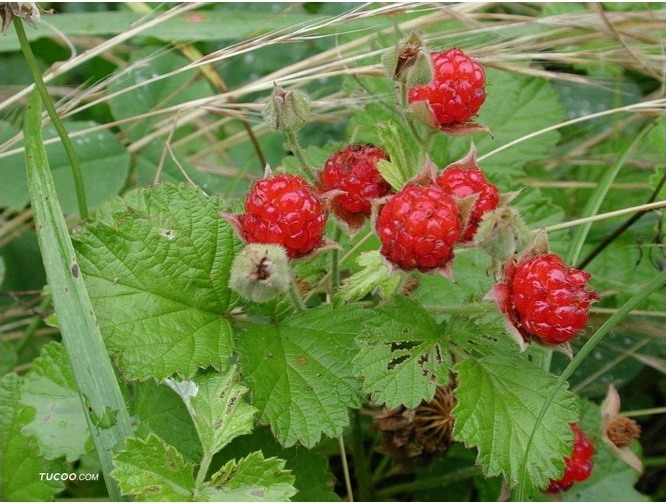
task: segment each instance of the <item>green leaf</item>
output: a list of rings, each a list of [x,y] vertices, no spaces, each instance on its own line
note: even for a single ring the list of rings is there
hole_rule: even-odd
[[[390,409],[403,405],[408,408],[417,407],[422,400],[432,400],[437,387],[448,383],[448,378],[452,363],[451,358],[443,344],[444,340],[442,332],[426,310],[412,299],[397,296],[392,299],[392,303],[375,309],[373,317],[365,324],[363,333],[356,339],[361,348],[354,360],[355,371],[363,377],[363,386],[365,391],[371,393],[373,401],[384,404]]]
[[[18,360],[18,356],[15,344],[11,344],[3,339],[0,339],[0,375],[4,375],[8,373],[13,369],[16,364]]]
[[[377,250],[362,253],[355,261],[364,268],[351,276],[344,284],[336,295],[334,302],[337,305],[354,301],[360,299],[378,287],[385,298],[389,297],[395,293],[399,285],[401,278],[400,274],[391,272],[385,261]]]
[[[226,368],[231,351],[231,327],[225,316],[232,304],[233,297],[227,286],[235,243],[231,227],[217,214],[225,208],[219,198],[208,198],[197,189],[185,186],[161,185],[144,191],[145,211],[128,207],[123,215],[116,214],[113,224],[98,222],[90,224],[76,237],[80,263],[108,348],[120,353],[120,364],[130,379],[152,377],[163,379],[177,372],[189,378],[200,367],[213,366]],[[137,203],[135,195],[131,204]]]
[[[475,360],[466,360],[455,365],[458,385],[456,392],[458,403],[452,412],[455,418],[454,437],[469,446],[478,446],[478,459],[487,477],[503,474],[512,486],[518,483],[519,471],[529,436],[535,426],[536,415],[544,403],[557,378],[526,360],[517,357],[490,356]],[[533,492],[547,486],[549,480],[560,475],[564,467],[564,458],[569,455],[573,436],[569,424],[577,420],[577,403],[574,395],[566,390],[560,390],[552,401],[549,413],[538,427],[527,464],[527,487]]]
[[[41,480],[40,473],[61,473],[64,468],[62,463],[45,461],[41,458],[35,441],[21,434],[21,429],[32,420],[33,414],[31,410],[21,404],[21,378],[15,374],[9,374],[2,377],[0,384],[0,467],[0,500],[5,501],[49,501],[65,487],[61,481],[50,480]]]
[[[257,428],[252,434],[237,438],[218,455],[215,460],[223,463],[234,458],[238,459],[260,449],[265,456],[278,456],[286,461],[285,468],[291,470],[295,478],[294,486],[298,491],[291,501],[340,501],[339,497],[333,490],[333,476],[329,470],[329,461],[327,457],[299,446],[287,448],[280,446],[270,431],[264,428]]]
[[[379,123],[374,125],[381,145],[383,145],[389,155],[391,161],[381,161],[377,164],[377,168],[380,172],[385,180],[391,185],[394,190],[399,190],[420,171],[418,148],[412,135],[402,122],[387,122],[385,123]]]
[[[181,396],[197,430],[200,441],[205,453],[212,454],[218,452],[236,437],[250,433],[253,429],[255,408],[243,401],[243,395],[247,392],[247,388],[239,384],[236,367],[232,366],[224,375],[213,372],[196,376],[190,381],[177,381],[169,379],[165,382]]]
[[[120,192],[126,182],[130,166],[130,157],[122,143],[109,130],[100,130],[71,138],[80,165],[88,204],[92,210],[104,201]],[[65,151],[53,126],[46,126],[43,130],[44,140],[55,139],[54,143],[46,145],[46,151],[59,198],[65,214],[77,212],[77,202],[70,165]],[[0,160],[0,178],[3,182],[0,186],[0,206],[22,209],[29,201],[28,189],[25,166],[25,153],[21,151]],[[97,125],[92,122],[71,122],[65,122],[65,127],[70,134]]]
[[[135,407],[133,412],[140,420],[140,426],[148,430],[145,434],[151,431],[159,437],[169,439],[170,444],[177,448],[189,461],[198,461],[202,459],[203,451],[194,424],[182,400],[174,391],[164,384],[159,385],[152,380],[134,383],[134,401]],[[145,431],[137,430],[137,436]]]
[[[238,351],[244,380],[252,390],[253,404],[259,409],[260,419],[269,423],[278,440],[285,446],[290,446],[299,441],[306,447],[313,447],[324,434],[333,437],[338,436],[349,422],[348,407],[358,408],[361,403],[360,382],[356,379],[352,370],[352,359],[356,351],[353,342],[361,324],[371,313],[360,308],[348,306],[335,309],[328,305],[292,316],[272,325],[252,325],[237,336]]]
[[[67,356],[62,345],[57,342],[52,342],[41,348],[41,355],[33,361],[32,369],[24,378],[21,402],[35,410],[35,418],[21,430],[25,435],[34,436],[39,446],[41,454],[47,459],[53,459],[63,456],[70,462],[75,461],[91,449],[91,438],[75,379]]]
[[[210,480],[201,492],[201,500],[206,501],[287,501],[297,492],[293,486],[294,478],[290,471],[284,469],[285,461],[277,458],[271,458],[265,459],[261,452],[255,452],[237,461],[233,460],[226,463],[219,471],[212,475]]]
[[[114,458],[114,469],[111,474],[118,482],[123,494],[132,496],[139,501],[188,501],[192,499],[193,491],[195,486],[194,473],[194,465],[185,460],[181,454],[172,446],[153,434],[151,434],[144,440],[134,437],[127,439],[124,450],[118,453]]]

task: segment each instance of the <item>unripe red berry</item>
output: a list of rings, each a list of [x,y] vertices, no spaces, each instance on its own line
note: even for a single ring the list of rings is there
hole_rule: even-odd
[[[500,201],[500,193],[496,186],[489,182],[480,169],[473,167],[452,167],[444,170],[437,178],[437,183],[446,193],[459,198],[463,198],[478,194],[470,213],[468,221],[462,237],[462,241],[472,241],[484,214],[497,208]]]
[[[460,238],[462,229],[458,209],[454,200],[435,185],[424,187],[408,184],[382,207],[376,222],[376,231],[382,243],[381,253],[394,265],[405,270],[417,269],[423,272],[435,269],[443,269],[453,257],[453,247]]]
[[[548,492],[555,493],[568,490],[572,486],[574,482],[581,482],[587,479],[591,475],[593,466],[591,459],[595,452],[595,448],[576,423],[571,423],[571,428],[574,433],[574,442],[572,455],[564,459],[566,466],[563,476],[559,479],[555,480],[551,480],[547,490]]]
[[[323,244],[323,235],[327,218],[327,213],[317,195],[317,191],[298,175],[282,174],[257,181],[251,188],[244,205],[245,213],[238,218],[243,239],[249,243],[278,244],[284,246],[290,259],[308,255]]]
[[[501,309],[526,340],[531,337],[535,337],[547,344],[561,344],[573,338],[587,323],[590,303],[599,298],[597,294],[585,288],[591,274],[570,267],[564,264],[559,256],[551,253],[520,261],[517,265],[511,265],[507,268],[505,282],[496,286],[496,296]]]
[[[391,187],[382,177],[376,166],[380,160],[388,160],[387,154],[381,149],[372,145],[363,145],[353,144],[340,151],[335,153],[329,158],[320,174],[320,184],[324,190],[340,190],[346,192],[334,197],[332,201],[332,208],[338,218],[353,226],[360,225],[366,217],[370,216],[372,200],[385,196],[391,191]]]
[[[431,52],[433,68],[433,80],[429,84],[411,87],[408,91],[408,100],[411,104],[423,101],[427,102],[433,114],[431,121],[439,127],[467,122],[477,114],[486,97],[485,88],[485,72],[481,66],[456,47],[445,52]]]

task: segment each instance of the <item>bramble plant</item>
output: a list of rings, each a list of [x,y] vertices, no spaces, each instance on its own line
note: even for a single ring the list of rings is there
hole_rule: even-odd
[[[400,12],[366,6],[333,17],[338,27],[386,14],[391,21],[372,41],[366,74],[341,71],[332,95],[358,98],[339,120],[338,142],[325,142],[335,127],[321,121],[328,102],[315,86],[299,88],[299,60],[290,72],[266,72],[244,92],[234,93],[209,61],[226,53],[183,41],[155,57],[153,49],[132,51],[104,88],[115,129],[96,133],[55,106],[40,73],[21,19],[39,21],[39,11],[2,3],[3,20],[16,26],[17,39],[36,84],[27,106],[20,154],[25,156],[27,187],[48,282],[40,312],[55,307],[49,322],[62,336],[35,348],[25,374],[12,373],[24,348],[31,347],[38,320],[10,351],[1,385],[3,500],[50,500],[66,489],[66,496],[154,501],[553,500],[645,499],[634,487],[643,468],[638,423],[621,414],[620,396],[605,376],[623,359],[652,344],[619,323],[629,314],[661,312],[665,262],[646,259],[624,272],[628,256],[592,260],[626,249],[589,229],[614,207],[610,191],[631,152],[644,148],[647,158],[663,150],[663,119],[633,117],[629,142],[620,137],[614,151],[603,146],[611,132],[588,130],[613,160],[594,179],[592,195],[568,194],[572,201],[586,203],[569,223],[548,190],[526,182],[526,171],[544,181],[579,148],[579,129],[560,136],[566,100],[579,84],[573,75],[560,90],[543,77],[553,69],[519,72],[484,46],[505,39],[452,37],[476,8],[466,4]],[[94,183],[95,159],[113,155],[122,176],[95,190],[80,184],[64,194],[66,157],[54,148],[56,133],[86,184]],[[68,482],[37,479],[38,472],[101,472],[105,483],[89,493]],[[220,158],[243,167],[232,180],[197,169],[225,149]],[[184,4],[159,12],[195,23],[222,10],[189,11]],[[663,167],[649,182],[654,197],[634,212],[662,208]],[[327,29],[326,21],[320,26],[271,32],[277,44]],[[3,191],[0,205],[22,208],[28,199]],[[655,350],[636,359],[662,372]],[[218,112],[227,130],[207,143]],[[245,109],[237,97],[267,90]],[[5,148],[21,138],[8,121]],[[68,228],[65,216],[78,207],[82,220]],[[100,153],[80,150],[98,133]],[[46,107],[56,132],[43,128],[42,105]],[[160,121],[151,111],[169,109],[173,122]],[[338,57],[359,46],[352,44],[329,49]],[[629,349],[610,337],[616,332],[629,340]],[[544,37],[521,25],[520,36]],[[251,161],[263,168],[248,176],[245,170]],[[563,21],[551,5],[542,14]],[[96,94],[76,104],[81,114]],[[600,16],[600,26],[624,20]],[[565,62],[581,72],[577,55]],[[643,107],[664,108],[663,98]],[[637,55],[652,64],[655,52]],[[22,163],[11,150],[7,162]],[[146,5],[132,4],[143,15]]]

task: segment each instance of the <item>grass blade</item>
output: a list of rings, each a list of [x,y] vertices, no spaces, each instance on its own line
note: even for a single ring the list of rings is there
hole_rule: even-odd
[[[663,271],[658,275],[618,309],[618,311],[605,322],[583,346],[559,377],[540,411],[536,421],[536,425],[531,434],[525,450],[525,454],[521,463],[520,475],[520,481],[514,501],[525,501],[525,477],[527,461],[533,438],[554,397],[565,382],[606,334],[638,305],[666,282],[666,271]]]
[[[622,152],[613,166],[606,171],[594,192],[589,199],[581,215],[582,218],[589,217],[596,215],[612,184],[623,165],[629,153],[652,127],[655,123],[651,122],[645,126],[641,130],[634,138],[631,142]],[[573,239],[566,262],[573,265],[577,262],[582,249],[592,224],[592,222],[587,222],[578,227]]]
[[[132,433],[129,416],[94,314],[87,290],[82,278],[56,191],[42,139],[41,128],[41,101],[39,92],[33,92],[27,109],[24,129],[28,185],[42,258],[52,292],[53,302],[58,318],[63,341],[75,376],[91,433],[101,464],[110,499],[120,500],[121,496],[115,481],[108,475],[112,469],[112,458],[114,451],[122,447],[125,439]]]

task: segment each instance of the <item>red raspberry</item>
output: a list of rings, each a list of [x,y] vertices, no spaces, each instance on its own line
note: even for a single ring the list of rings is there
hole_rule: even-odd
[[[386,153],[381,149],[372,145],[364,145],[352,144],[346,148],[333,154],[327,161],[320,175],[320,184],[324,190],[340,189],[347,193],[335,197],[332,202],[332,206],[335,213],[340,219],[351,225],[360,226],[365,218],[371,214],[371,200],[384,196],[391,191],[391,187],[382,177],[376,167],[378,161],[389,159]]]
[[[435,185],[424,187],[408,184],[382,207],[376,223],[376,231],[382,243],[381,253],[393,264],[405,270],[417,269],[423,272],[444,267],[453,257],[453,247],[461,236],[461,225],[458,209],[454,200]]]
[[[408,103],[427,101],[433,113],[435,120],[440,127],[448,125],[467,122],[477,114],[486,97],[485,88],[485,73],[482,67],[457,48],[453,48],[446,52],[431,52],[433,67],[433,81],[427,85],[415,86],[408,90]]]
[[[562,478],[550,481],[547,491],[551,493],[555,493],[568,490],[572,486],[574,482],[580,482],[586,480],[591,474],[593,466],[591,459],[595,452],[595,448],[576,423],[571,423],[571,428],[575,436],[574,440],[573,451],[570,457],[565,458],[566,467]]]
[[[457,167],[452,167],[444,170],[437,179],[438,185],[447,193],[460,198],[464,198],[475,194],[479,194],[472,209],[467,226],[463,234],[463,241],[471,241],[476,233],[479,224],[484,214],[497,208],[500,200],[500,194],[498,189],[488,181],[480,169],[471,167],[467,168]]]
[[[245,213],[239,217],[242,235],[247,243],[278,244],[284,246],[290,258],[298,258],[309,254],[322,244],[324,230],[327,218],[327,214],[317,196],[316,190],[300,177],[289,174],[282,174],[277,176],[260,180],[253,185],[245,201]]]
[[[510,320],[526,339],[531,336],[536,337],[546,344],[557,344],[565,342],[574,337],[587,323],[589,306],[591,302],[599,298],[597,294],[586,289],[586,284],[590,277],[589,273],[569,267],[563,263],[560,257],[553,253],[522,261],[516,265],[508,268],[506,282],[499,285],[501,294],[500,309],[509,316]]]

